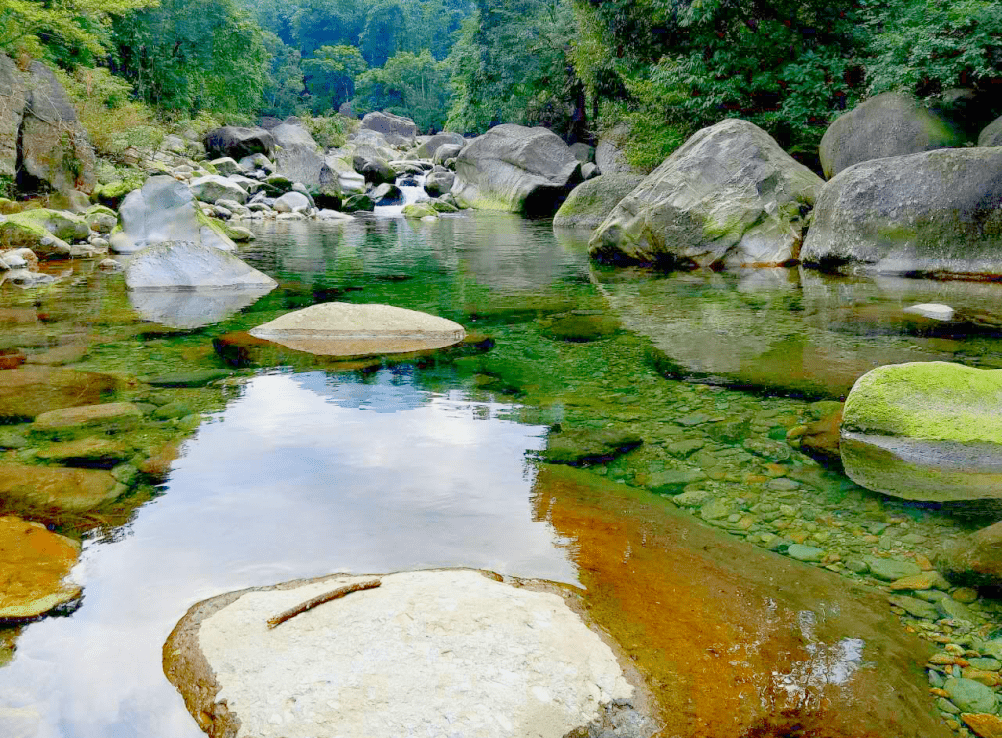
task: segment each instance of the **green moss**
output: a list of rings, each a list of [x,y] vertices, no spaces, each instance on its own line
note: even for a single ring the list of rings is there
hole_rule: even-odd
[[[854,431],[903,436],[926,440],[946,440],[960,442],[986,442],[1002,444],[1002,370],[982,370],[946,362],[926,362],[884,366],[871,371],[857,381],[845,404],[843,428]]]
[[[408,218],[438,217],[437,211],[429,205],[424,203],[411,203],[403,208],[403,215]]]
[[[201,209],[196,207],[195,211],[196,219],[201,226],[208,227],[217,234],[227,239],[233,240],[233,231],[231,227],[223,221],[210,217],[204,213]]]

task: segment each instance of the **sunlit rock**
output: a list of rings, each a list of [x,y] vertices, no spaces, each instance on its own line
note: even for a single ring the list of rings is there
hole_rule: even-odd
[[[597,177],[579,185],[573,190],[555,215],[553,223],[554,227],[565,227],[596,228],[601,225],[623,198],[630,194],[643,180],[642,176],[629,173],[614,173]]]
[[[485,738],[559,738],[613,728],[623,738],[648,738],[657,726],[629,703],[644,704],[636,673],[576,614],[577,599],[570,591],[529,581],[505,582],[488,574],[465,569],[390,574],[375,578],[381,584],[316,606],[269,629],[266,621],[306,601],[353,583],[372,582],[373,578],[340,576],[224,595],[194,606],[177,626],[164,648],[166,673],[181,692],[191,713],[210,736],[349,735],[395,738],[420,725],[431,735],[455,734]]]
[[[1002,370],[983,370],[945,362],[919,362],[879,367],[858,379],[846,401],[841,429],[841,454],[847,475],[858,484],[872,490],[908,499],[942,502],[1002,498]]]
[[[40,523],[28,522],[12,516],[0,517],[0,620],[34,618],[79,596],[81,589],[65,579],[79,558],[80,546],[77,542],[49,531]]]
[[[466,332],[461,325],[442,318],[407,309],[384,305],[331,302],[315,305],[286,315],[250,330],[252,336],[298,350],[321,355],[342,356],[401,353],[450,346],[463,340]]]
[[[85,469],[70,469],[34,466],[12,462],[0,462],[0,496],[4,497],[6,506],[31,511],[42,511],[55,510],[71,512],[81,512],[95,508],[120,496],[124,490],[118,486],[113,476],[108,471]]]
[[[277,285],[274,280],[227,252],[191,242],[165,242],[148,248],[137,254],[130,262],[125,275],[128,290],[209,289],[270,289]]]

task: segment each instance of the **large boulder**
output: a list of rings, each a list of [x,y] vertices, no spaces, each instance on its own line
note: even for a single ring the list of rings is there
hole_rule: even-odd
[[[119,215],[121,220],[122,230],[111,237],[111,249],[120,253],[132,253],[149,246],[164,242],[186,241],[226,250],[234,250],[235,244],[198,210],[192,191],[187,185],[167,175],[149,177],[141,189],[132,191],[122,203]]]
[[[77,230],[62,226],[60,218],[50,219],[45,215],[58,212],[39,209],[0,217],[0,248],[7,249],[29,248],[40,259],[63,258],[70,256],[72,252],[71,245],[57,235],[53,231],[75,234]],[[86,222],[82,225],[86,229]]]
[[[834,121],[825,132],[820,145],[819,154],[825,177],[830,178],[855,164],[874,159],[917,153],[942,148],[961,146],[966,142],[966,136],[944,117],[925,108],[908,96],[898,93],[883,93],[863,103]]]
[[[40,523],[28,522],[12,516],[0,517],[0,583],[0,620],[11,620],[35,618],[79,596],[81,591],[79,586],[66,581],[66,577],[79,558],[80,544],[68,538],[49,531]]]
[[[780,265],[797,259],[805,227],[803,216],[812,208],[824,181],[792,158],[763,130],[748,121],[729,119],[696,133],[618,204],[593,237],[589,245],[593,257],[615,263],[656,264],[673,268]]]
[[[203,138],[202,142],[208,154],[213,157],[228,157],[238,160],[257,153],[261,153],[270,157],[274,149],[275,141],[271,133],[263,128],[255,127],[224,126],[208,132]]]
[[[27,90],[25,80],[13,60],[0,53],[0,97],[5,101],[0,107],[0,176],[13,178],[17,173],[18,153],[18,142],[24,111],[27,101]]]
[[[1002,370],[983,370],[945,362],[918,362],[878,367],[857,380],[846,401],[842,419],[840,451],[846,474],[864,488],[908,499],[942,502],[1002,498]]]
[[[419,159],[432,160],[441,146],[446,145],[456,145],[460,147],[466,144],[464,137],[458,133],[442,132],[432,136],[422,143],[413,153]]]
[[[555,215],[553,223],[554,227],[578,227],[594,229],[601,225],[620,202],[638,186],[644,179],[641,175],[626,173],[615,173],[602,175],[578,185],[571,193]]]
[[[990,123],[980,132],[977,143],[979,147],[995,147],[1002,146],[1002,115]]]
[[[308,187],[320,187],[321,171],[325,163],[324,156],[314,138],[298,118],[291,117],[270,131],[276,142],[275,161],[278,173],[285,176],[294,182],[299,182]]]
[[[28,92],[20,133],[20,152],[21,169],[18,173],[19,183],[23,189],[37,189],[40,185],[64,192],[79,189],[90,193],[96,185],[96,157],[74,108],[65,91],[51,70],[40,62],[36,61],[31,64],[26,80]]]
[[[414,146],[417,130],[417,126],[413,121],[407,118],[384,112],[371,112],[364,116],[361,123],[361,129],[375,131],[381,134],[391,146]]]
[[[814,211],[813,221],[800,256],[804,263],[826,269],[868,270],[883,274],[984,277],[1002,275],[1002,209],[998,208],[1002,198],[1002,148],[974,148],[933,151],[864,162],[840,174],[824,186]]]
[[[274,280],[227,252],[197,243],[187,242],[164,242],[147,248],[136,254],[130,262],[124,276],[128,290],[212,289],[273,288],[277,284]]]
[[[954,583],[973,586],[1002,586],[1002,521],[970,534],[953,540],[943,545],[937,553],[935,561],[937,570]]]
[[[533,128],[512,124],[503,124],[489,130],[463,147],[456,160],[456,179],[452,192],[458,202],[463,206],[481,209],[508,211],[530,216],[550,216],[555,212],[572,188],[581,181],[581,165],[569,148],[557,135],[545,128]]]
[[[646,174],[628,163],[624,150],[631,133],[631,126],[627,123],[620,123],[602,134],[599,139],[594,154],[594,160],[602,174],[623,173]]]
[[[364,177],[365,181],[375,184],[394,183],[397,175],[386,159],[382,157],[376,149],[366,146],[361,146],[356,149],[353,158],[353,165],[356,172]]]
[[[438,147],[433,158],[434,165],[440,165],[444,166],[449,161],[458,157],[459,153],[462,149],[463,145],[446,143]]]

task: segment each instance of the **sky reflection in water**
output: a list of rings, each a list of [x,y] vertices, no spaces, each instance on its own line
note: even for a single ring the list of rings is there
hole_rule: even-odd
[[[544,429],[498,418],[509,406],[465,401],[459,393],[436,395],[417,389],[410,376],[382,372],[366,383],[320,372],[256,376],[220,416],[203,425],[175,466],[166,495],[141,510],[123,541],[87,546],[77,574],[85,587],[83,607],[70,618],[51,618],[29,627],[19,640],[16,662],[0,671],[0,705],[36,711],[41,720],[38,738],[198,738],[201,734],[161,670],[160,647],[174,625],[192,603],[226,591],[337,571],[372,572],[459,565],[575,583],[576,573],[562,541],[546,523],[533,521],[530,494],[535,475],[524,454],[542,447]],[[34,722],[0,714],[0,727]]]

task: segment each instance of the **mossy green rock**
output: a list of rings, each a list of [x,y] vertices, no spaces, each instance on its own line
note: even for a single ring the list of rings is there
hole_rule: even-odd
[[[622,430],[608,429],[604,430],[572,429],[559,431],[549,434],[547,448],[540,454],[543,460],[548,462],[583,466],[608,461],[635,448],[643,443],[643,439],[635,434]]]
[[[591,342],[612,336],[620,332],[622,326],[618,319],[602,314],[572,314],[555,318],[543,327],[543,334],[552,339],[575,343]]]
[[[40,259],[55,258],[70,256],[70,245],[47,230],[40,222],[24,213],[19,213],[6,217],[0,224],[0,250],[5,249],[30,248]]]
[[[951,701],[965,713],[994,713],[997,703],[997,699],[993,691],[985,685],[972,680],[960,678],[948,678],[943,688],[948,694]]]
[[[883,366],[858,379],[847,399],[842,420],[840,450],[846,473],[858,484],[872,490],[909,499],[936,501],[959,501],[1002,497],[1002,370],[982,370],[945,362],[929,362]]]
[[[582,183],[573,190],[555,215],[553,223],[554,227],[565,227],[596,228],[604,221],[620,202],[625,197],[643,181],[644,177],[631,173],[613,173],[600,176]]]
[[[403,207],[403,214],[405,218],[420,219],[426,217],[438,218],[438,212],[430,204],[422,203],[411,203]]]
[[[634,263],[674,268],[783,265],[795,259],[806,225],[803,217],[813,205],[824,183],[817,175],[788,155],[770,135],[751,122],[729,119],[698,131],[623,199],[596,231],[589,244],[592,257],[617,264]]]
[[[89,227],[86,221],[82,216],[66,211],[62,211],[45,208],[37,208],[24,211],[18,214],[9,216],[7,220],[27,224],[34,224],[42,228],[49,233],[64,241],[70,241],[86,239],[89,234]]]

